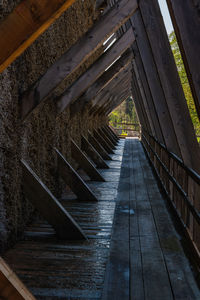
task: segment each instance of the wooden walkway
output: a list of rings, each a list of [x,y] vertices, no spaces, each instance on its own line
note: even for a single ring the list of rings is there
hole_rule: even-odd
[[[70,192],[61,201],[82,228],[88,237],[88,241],[60,241],[56,239],[54,231],[45,221],[41,220],[27,228],[24,240],[20,242],[12,249],[5,254],[4,258],[31,291],[37,299],[68,299],[72,300],[79,299],[101,299],[124,300],[128,299],[137,300],[169,300],[173,299],[186,300],[200,299],[200,295],[188,262],[184,254],[179,241],[179,237],[175,231],[161,195],[140,143],[137,139],[120,140],[112,161],[107,161],[111,169],[100,171],[107,182],[87,182],[99,200],[98,202],[78,201]]]

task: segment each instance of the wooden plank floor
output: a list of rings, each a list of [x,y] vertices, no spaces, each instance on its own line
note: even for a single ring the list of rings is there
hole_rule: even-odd
[[[111,161],[107,161],[111,169],[100,170],[107,182],[87,182],[99,200],[97,203],[89,202],[80,202],[69,193],[61,201],[82,228],[88,237],[88,241],[60,241],[56,239],[53,229],[44,221],[38,222],[27,228],[24,240],[19,243],[5,254],[5,259],[35,296],[38,299],[63,299],[68,300],[83,299],[124,300],[128,299],[137,300],[143,299],[148,300],[169,300],[173,299],[184,300],[200,299],[200,295],[188,262],[184,254],[179,241],[180,237],[176,233],[153,175],[140,143],[138,139],[121,140]]]
[[[169,300],[174,299],[185,300],[200,299],[200,293],[195,281],[189,264],[185,256],[179,240],[180,238],[175,230],[156,182],[143,150],[141,143],[136,139],[127,139],[125,147],[119,187],[118,191],[111,244],[110,255],[106,270],[106,274],[102,300],[116,299],[149,300]]]
[[[4,258],[34,295],[38,299],[68,299],[72,300],[79,299],[100,299],[102,291],[105,273],[106,263],[108,259],[113,219],[115,207],[115,203],[121,168],[124,145],[124,141],[120,140],[114,155],[112,155],[112,161],[108,161],[110,168],[107,170],[99,170],[107,182],[87,182],[99,200],[98,202],[86,201],[78,201],[73,194],[67,193],[61,202],[79,224],[88,238],[88,241],[60,241],[56,239],[54,231],[52,227],[42,220],[37,222],[27,228],[24,240],[19,242],[16,246],[5,254]]]

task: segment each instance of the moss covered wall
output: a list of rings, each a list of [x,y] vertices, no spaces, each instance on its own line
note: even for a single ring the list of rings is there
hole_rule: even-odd
[[[69,109],[66,109],[61,115],[56,115],[55,104],[52,97],[48,99],[34,111],[30,117],[22,123],[19,116],[19,104],[21,96],[47,69],[50,65],[66,51],[70,46],[76,42],[78,38],[92,26],[95,17],[94,6],[95,0],[79,0],[70,8],[41,36],[11,65],[0,75],[0,174],[1,178],[0,185],[0,251],[13,244],[23,232],[24,228],[27,223],[35,213],[28,201],[24,198],[22,190],[22,178],[20,160],[23,157],[30,165],[37,174],[57,197],[61,193],[60,182],[57,172],[57,161],[52,147],[56,147],[73,163],[71,159],[70,138],[71,136],[79,145],[81,132],[87,136],[87,130],[99,125],[106,120],[94,119],[88,116],[87,110],[70,119]],[[81,74],[95,60],[99,53],[95,53],[95,55],[79,68],[79,70],[60,87],[56,90],[55,95],[59,95],[65,87],[69,86],[73,80]],[[1,21],[20,1],[2,0],[0,4]]]

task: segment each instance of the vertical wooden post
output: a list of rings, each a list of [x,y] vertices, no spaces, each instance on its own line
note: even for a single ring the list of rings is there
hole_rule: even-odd
[[[197,112],[200,119],[200,60],[196,57],[200,52],[200,2],[197,1],[187,0],[182,1],[178,0],[167,0],[167,2],[178,42],[183,59],[189,81],[196,106]]]
[[[173,56],[159,7],[158,0],[140,0],[139,5],[140,9],[147,33],[156,65],[166,99],[169,110],[176,134],[182,157],[187,166],[191,167],[199,173],[200,173],[200,149],[197,141],[189,112],[182,88]]]

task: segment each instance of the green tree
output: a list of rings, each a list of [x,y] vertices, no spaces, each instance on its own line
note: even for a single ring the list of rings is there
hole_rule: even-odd
[[[177,67],[180,78],[187,103],[189,110],[190,114],[193,124],[197,137],[198,136],[200,135],[200,124],[196,110],[195,106],[194,101],[190,87],[185,69],[181,55],[179,47],[177,41],[176,36],[174,31],[169,35],[169,39],[171,47],[174,57]]]

